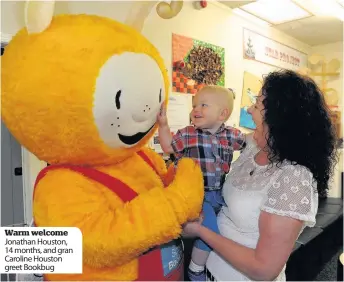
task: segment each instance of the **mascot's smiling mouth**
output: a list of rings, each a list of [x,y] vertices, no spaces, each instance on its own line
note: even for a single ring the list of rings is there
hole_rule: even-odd
[[[148,132],[156,125],[154,124],[145,132],[139,132],[135,134],[130,136],[126,136],[121,134],[118,134],[120,140],[127,145],[132,145],[139,142],[144,136],[148,134]]]

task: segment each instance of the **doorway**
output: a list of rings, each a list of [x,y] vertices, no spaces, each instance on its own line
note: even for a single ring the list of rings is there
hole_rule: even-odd
[[[1,120],[1,226],[25,226],[24,215],[23,183],[22,172],[22,151],[20,145],[11,134],[3,122]]]
[[[1,120],[1,198],[1,226],[25,226],[24,213],[24,205],[22,167],[22,151],[21,146],[12,135]],[[6,43],[1,41],[1,56],[4,54]]]

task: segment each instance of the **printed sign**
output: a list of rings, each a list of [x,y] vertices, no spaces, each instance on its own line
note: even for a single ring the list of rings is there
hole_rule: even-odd
[[[270,39],[257,33],[250,30],[244,28],[243,35],[243,48],[244,58],[264,63],[281,68],[293,70],[295,71],[303,67],[307,67],[308,55],[302,52]]]
[[[182,262],[183,258],[183,253],[182,246],[180,242],[180,241],[175,240],[165,245],[164,244],[161,248],[162,261],[163,265],[164,272],[164,276],[168,276],[178,268]]]

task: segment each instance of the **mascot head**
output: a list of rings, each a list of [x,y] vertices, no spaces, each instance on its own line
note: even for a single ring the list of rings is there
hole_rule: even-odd
[[[62,163],[92,165],[104,165],[120,161],[130,156],[142,148],[156,131],[156,117],[162,103],[167,100],[169,81],[163,61],[155,47],[140,33],[144,20],[157,1],[140,1],[135,3],[124,24],[102,17],[87,15],[62,15],[53,17],[54,1],[27,1],[25,14],[26,26],[15,35],[7,47],[2,60],[2,119],[15,138],[25,147],[40,159],[52,164]],[[182,7],[183,1],[171,1],[171,4],[159,3],[156,8],[161,18],[171,18],[178,14]]]

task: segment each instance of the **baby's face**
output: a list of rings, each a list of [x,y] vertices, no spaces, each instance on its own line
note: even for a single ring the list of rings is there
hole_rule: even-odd
[[[190,114],[192,123],[198,128],[205,129],[212,129],[218,126],[224,121],[222,117],[222,113],[221,100],[218,95],[210,92],[201,92],[196,94],[193,100],[193,109]]]

